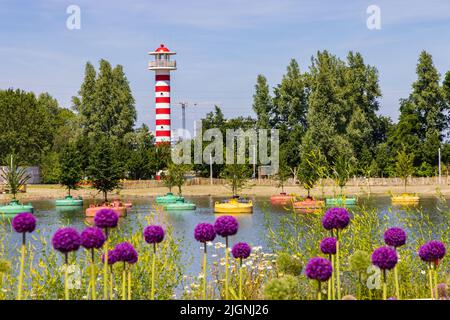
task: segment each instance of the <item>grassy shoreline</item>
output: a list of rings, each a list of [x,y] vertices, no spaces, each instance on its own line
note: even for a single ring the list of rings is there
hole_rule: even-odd
[[[26,193],[22,193],[18,195],[18,199],[23,201],[30,200],[41,200],[63,198],[66,194],[66,190],[62,187],[58,185],[28,185]],[[128,188],[108,194],[110,198],[129,198],[152,197],[168,192],[167,188],[162,185],[161,186],[143,187]],[[231,196],[231,191],[225,185],[192,185],[183,187],[183,194],[187,196]],[[416,193],[422,196],[436,196],[439,192],[446,197],[450,197],[450,185],[446,184],[416,185],[408,186],[407,193]],[[242,196],[269,196],[280,193],[281,189],[274,186],[266,185],[257,185],[244,189],[241,193]],[[371,195],[380,195],[401,194],[404,187],[397,185],[370,186],[370,191]],[[349,186],[345,188],[345,194],[350,195],[363,196],[368,194],[368,188],[365,184],[358,186]],[[83,188],[78,190],[72,191],[72,195],[88,198],[101,198],[101,196],[96,190],[89,188]],[[306,195],[305,189],[299,186],[287,186],[284,191],[301,197]],[[325,196],[333,196],[339,192],[334,186],[325,186],[324,191]],[[312,190],[312,196],[321,198],[322,194],[321,187],[317,187]],[[6,194],[0,194],[0,201],[5,202],[10,199],[10,195]],[[175,194],[178,190],[173,190]]]

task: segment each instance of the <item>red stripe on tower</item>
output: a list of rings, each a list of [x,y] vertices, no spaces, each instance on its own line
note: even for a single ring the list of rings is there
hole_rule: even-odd
[[[157,121],[156,119],[156,123],[157,127],[159,125],[167,125],[171,126],[170,125],[171,120],[169,119],[158,119]]]

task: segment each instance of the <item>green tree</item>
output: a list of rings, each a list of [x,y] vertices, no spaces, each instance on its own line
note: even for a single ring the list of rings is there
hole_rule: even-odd
[[[302,145],[307,150],[313,150],[310,148],[318,148],[326,159],[327,163],[332,163],[339,154],[346,153],[348,158],[353,157],[353,148],[351,143],[349,142],[346,130],[348,123],[348,111],[343,100],[343,76],[345,69],[345,63],[340,60],[326,51],[323,52],[318,52],[316,57],[312,61],[308,78],[308,82],[310,89],[309,98],[308,102],[309,106],[307,118],[308,122],[308,128],[302,140]]]
[[[317,155],[317,151],[313,150],[311,151],[302,153],[299,168],[299,179],[303,186],[307,191],[307,197],[310,198],[310,191],[314,186],[319,178],[318,170],[317,172],[319,162],[318,164],[319,159]]]
[[[59,154],[54,151],[47,151],[42,157],[41,165],[40,167],[42,182],[45,184],[53,184],[58,183],[58,179],[60,174],[61,167],[60,169]]]
[[[113,190],[120,188],[120,180],[123,176],[122,164],[118,160],[118,147],[105,135],[101,135],[92,146],[89,160],[89,164],[86,171],[88,176],[92,181],[94,188],[103,194],[104,201],[108,202],[107,193]]]
[[[28,93],[21,90],[9,90],[0,90],[0,127],[2,131],[0,135],[0,154],[14,154],[26,164],[33,165],[39,164],[42,156],[46,150],[50,149],[53,138],[53,128],[50,121],[50,115],[43,104],[39,103],[33,93]]]
[[[76,190],[80,181],[82,180],[83,176],[82,166],[81,155],[75,143],[68,143],[62,150],[60,156],[60,164],[59,183],[65,187],[68,191],[68,195],[71,196],[71,190]]]
[[[396,172],[399,178],[400,177],[404,182],[404,190],[406,193],[406,190],[408,178],[410,176],[414,173],[414,167],[413,163],[414,159],[414,154],[412,153],[407,153],[405,149],[400,150],[397,155],[396,168]]]
[[[192,169],[192,165],[182,164],[179,165],[171,163],[168,166],[167,172],[165,173],[163,178],[166,184],[166,185],[169,189],[171,192],[172,187],[176,186],[178,189],[178,193],[181,197],[182,193],[182,186],[184,185],[185,181],[185,175]]]
[[[153,138],[146,124],[132,132],[126,134],[124,138],[124,147],[126,151],[124,153],[127,157],[125,161],[126,163],[126,168],[128,172],[128,176],[132,179],[136,180],[143,179],[149,179],[154,176],[158,168],[158,162],[156,158],[156,148],[153,142]]]
[[[340,190],[340,194],[341,198],[344,194],[343,189],[347,183],[353,171],[353,169],[352,162],[343,154],[339,154],[334,163],[332,168],[335,182],[337,186],[339,186]]]
[[[270,128],[270,115],[272,111],[272,99],[269,91],[269,87],[267,83],[267,79],[262,75],[257,75],[257,83],[255,86],[255,93],[253,96],[253,109],[256,114],[257,118],[257,122],[256,124],[257,128],[267,129]]]
[[[19,167],[15,159],[15,156],[11,154],[5,159],[8,164],[7,166],[1,169],[1,177],[6,183],[9,191],[12,195],[14,200],[16,200],[16,196],[22,187],[24,187],[30,178],[30,176],[27,172],[26,167]]]
[[[275,176],[276,181],[277,179],[278,185],[277,183],[277,188],[281,188],[282,193],[285,193],[284,188],[286,183],[291,176],[291,171],[288,165],[286,164],[286,160],[284,156],[280,155],[279,167],[278,171]]]
[[[224,169],[220,175],[228,181],[228,185],[231,189],[233,197],[238,197],[239,192],[243,190],[247,185],[248,180],[250,176],[250,171],[248,165],[244,164],[228,164],[224,166]]]
[[[91,137],[96,137],[100,132],[118,140],[122,140],[126,133],[132,132],[133,125],[136,119],[136,111],[134,105],[134,101],[128,81],[124,73],[122,66],[117,65],[114,69],[108,61],[101,59],[100,64],[98,75],[94,67],[88,62],[85,69],[85,77],[77,96],[72,98],[73,107],[80,115],[80,121],[85,134]]]
[[[437,151],[442,141],[449,122],[448,113],[448,107],[445,102],[445,90],[442,89],[446,86],[445,78],[442,88],[440,85],[440,76],[433,63],[432,56],[428,53],[424,51],[420,54],[416,68],[417,79],[412,85],[412,91],[408,98],[401,100],[400,115],[396,129],[391,138],[391,144],[397,152],[404,148],[407,148],[406,152],[414,154],[414,167],[421,167],[424,162],[431,166],[437,166]]]

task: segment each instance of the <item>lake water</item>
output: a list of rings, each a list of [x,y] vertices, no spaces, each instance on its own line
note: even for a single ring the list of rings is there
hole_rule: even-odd
[[[165,212],[168,221],[173,227],[175,236],[184,239],[184,252],[186,261],[200,261],[200,244],[193,239],[193,231],[196,225],[201,222],[213,223],[217,216],[213,212],[214,202],[222,198],[204,196],[202,197],[185,197],[197,204],[197,211],[181,211]],[[254,214],[247,214],[235,215],[240,225],[238,235],[231,237],[231,242],[245,241],[254,246],[262,246],[264,251],[267,246],[264,223],[264,216],[267,212],[273,217],[272,221],[276,224],[281,216],[289,213],[280,206],[272,206],[266,197],[250,197],[254,204]],[[60,227],[70,225],[81,231],[86,225],[84,210],[91,201],[85,201],[85,208],[67,211],[56,209],[53,200],[32,201],[38,221],[38,227],[43,235],[47,236],[49,240],[55,231]],[[136,227],[138,221],[145,221],[145,217],[150,211],[154,211],[154,197],[132,199],[133,207],[130,213],[121,223],[131,228]],[[359,198],[359,205],[363,205],[369,208],[376,208],[381,216],[386,215],[394,216],[395,212],[405,210],[400,207],[392,207],[390,197],[384,196],[379,196],[368,198]],[[21,240],[20,236],[11,232],[9,221],[3,218],[0,231],[5,235],[5,241],[9,242],[7,255],[15,254]],[[437,211],[438,200],[432,196],[428,198],[421,198],[420,205],[416,208],[430,215],[431,220],[438,222],[443,216]],[[186,266],[190,275],[198,274],[198,262]],[[447,205],[450,205],[450,200],[447,198]]]

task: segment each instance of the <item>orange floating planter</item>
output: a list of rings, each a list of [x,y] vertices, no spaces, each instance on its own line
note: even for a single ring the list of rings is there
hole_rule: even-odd
[[[115,210],[119,216],[120,217],[125,217],[130,209],[131,209],[132,205],[131,203],[123,203],[118,200],[114,200],[109,204],[104,204],[100,206],[91,205],[90,207],[86,209],[86,216],[89,217],[95,217],[95,215],[98,211],[102,209],[109,208]]]
[[[312,198],[306,198],[305,200],[296,202],[293,203],[293,207],[295,211],[305,212],[308,213],[317,211],[323,208],[325,204],[324,201],[320,200],[315,200]]]
[[[270,197],[271,203],[274,204],[281,205],[285,205],[291,202],[294,198],[294,196],[290,195],[288,195],[284,192],[283,192],[278,195],[274,195]]]

